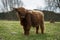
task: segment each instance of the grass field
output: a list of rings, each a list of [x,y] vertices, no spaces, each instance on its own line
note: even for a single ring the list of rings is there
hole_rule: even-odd
[[[35,28],[32,27],[30,31],[30,35],[28,36],[23,35],[23,29],[19,22],[20,21],[9,21],[3,20],[5,21],[1,20],[0,21],[0,40],[60,40],[60,22],[57,22],[53,24],[54,23],[45,22],[45,33],[43,34],[41,34],[39,30],[39,34],[36,34],[35,32]]]

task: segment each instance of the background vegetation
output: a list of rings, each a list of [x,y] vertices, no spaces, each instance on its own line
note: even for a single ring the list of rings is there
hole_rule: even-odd
[[[43,13],[44,11],[44,15],[45,21],[50,21],[51,19],[55,21],[58,21],[59,23],[60,19],[60,13],[56,13],[51,11],[45,11],[44,9]],[[19,20],[17,17],[16,13],[15,13],[12,11],[8,13],[8,12],[3,13],[5,12],[1,13],[0,14],[0,20]],[[35,8],[35,10],[36,10],[36,9]]]

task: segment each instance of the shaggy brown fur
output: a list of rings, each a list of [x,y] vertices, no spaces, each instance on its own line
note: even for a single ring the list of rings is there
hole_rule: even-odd
[[[38,35],[39,25],[41,29],[41,32],[43,35],[44,31],[44,14],[42,12],[34,10],[28,10],[22,7],[18,8],[14,8],[16,12],[17,10],[18,14],[18,15],[21,22],[22,27],[23,25],[24,33],[25,35],[29,35],[29,33],[31,26],[36,27],[36,32]]]

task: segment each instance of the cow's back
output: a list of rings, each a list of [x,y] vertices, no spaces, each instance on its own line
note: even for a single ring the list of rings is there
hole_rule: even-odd
[[[31,18],[32,26],[35,26],[40,25],[40,21],[42,20],[43,14],[42,12],[38,11],[32,11]]]

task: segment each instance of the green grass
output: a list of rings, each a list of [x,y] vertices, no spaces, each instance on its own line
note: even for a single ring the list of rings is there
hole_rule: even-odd
[[[23,34],[23,29],[22,26],[20,25],[19,21],[6,21],[6,20],[3,21],[3,20],[0,20],[0,40],[60,40],[60,22],[57,22],[53,24],[53,23],[45,22],[45,33],[43,34],[40,33],[40,31],[39,31],[39,34],[37,34],[35,33],[35,28],[31,28],[31,30],[30,30],[30,35],[29,36],[26,36]],[[40,30],[40,29],[39,30]]]

